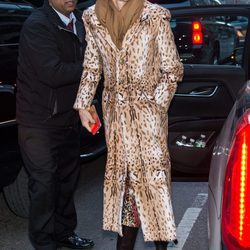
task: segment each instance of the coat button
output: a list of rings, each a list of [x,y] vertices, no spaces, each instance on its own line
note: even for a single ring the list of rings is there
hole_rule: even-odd
[[[125,61],[122,57],[120,60],[120,64],[122,65],[126,62]]]

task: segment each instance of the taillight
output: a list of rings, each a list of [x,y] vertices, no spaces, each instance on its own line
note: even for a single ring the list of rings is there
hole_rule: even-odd
[[[229,250],[243,250],[250,249],[250,124],[249,120],[250,114],[248,110],[244,115],[236,131],[234,142],[231,151],[228,162],[224,184],[223,202],[222,211],[222,236],[225,244]]]
[[[194,45],[201,45],[203,42],[202,24],[200,22],[196,21],[192,23],[192,41]]]

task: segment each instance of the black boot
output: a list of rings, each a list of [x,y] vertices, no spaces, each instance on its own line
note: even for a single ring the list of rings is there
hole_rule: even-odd
[[[156,250],[167,250],[167,248],[168,242],[164,241],[155,241],[154,244],[155,242]]]
[[[134,249],[135,241],[137,236],[138,230],[138,228],[125,226],[122,226],[123,232],[123,236],[122,238],[119,234],[117,240],[117,250],[132,250]]]

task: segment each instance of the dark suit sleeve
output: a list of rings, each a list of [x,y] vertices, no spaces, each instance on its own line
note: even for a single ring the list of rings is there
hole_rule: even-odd
[[[40,82],[52,88],[56,88],[72,84],[76,82],[80,81],[82,70],[82,60],[75,63],[67,63],[61,61],[56,39],[51,32],[48,26],[45,24],[34,21],[26,22],[22,31],[20,42],[20,50],[27,52],[27,58],[32,68],[35,72]]]

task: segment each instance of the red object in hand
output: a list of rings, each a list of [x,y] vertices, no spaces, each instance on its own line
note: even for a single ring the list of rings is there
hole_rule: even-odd
[[[92,135],[96,135],[94,134],[98,133],[99,130],[101,126],[101,123],[95,107],[96,106],[92,105],[89,110],[90,113],[92,117],[95,121],[95,123],[92,123],[90,124],[91,130]]]

